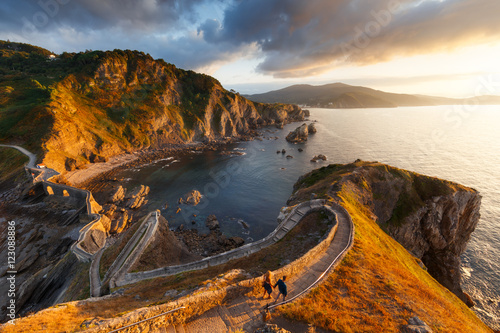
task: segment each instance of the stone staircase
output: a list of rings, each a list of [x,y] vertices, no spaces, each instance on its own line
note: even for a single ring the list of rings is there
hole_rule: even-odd
[[[305,294],[320,282],[340,261],[348,250],[352,247],[354,230],[351,218],[345,209],[337,204],[333,206],[337,216],[338,227],[333,240],[322,256],[312,261],[305,267],[302,273],[286,281],[289,292],[286,303],[274,303],[274,299],[264,299],[260,297],[241,295],[227,304],[218,306],[210,310],[182,325],[163,327],[151,332],[170,332],[175,333],[179,332],[192,333],[229,333],[242,329],[247,332],[251,332],[264,325],[263,314],[266,309],[271,310],[276,307],[295,300]],[[273,291],[273,298],[277,295],[277,291]]]

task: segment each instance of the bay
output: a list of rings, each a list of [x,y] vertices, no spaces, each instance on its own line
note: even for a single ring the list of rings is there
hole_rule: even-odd
[[[222,231],[229,236],[241,236],[248,242],[262,238],[276,227],[276,218],[292,192],[293,185],[301,175],[318,167],[332,163],[349,163],[358,159],[381,162],[427,175],[442,178],[475,188],[482,196],[481,219],[462,257],[462,286],[478,305],[474,309],[484,321],[497,329],[500,321],[500,251],[500,153],[500,106],[467,106],[452,106],[364,109],[310,109],[311,115],[308,122],[314,121],[318,131],[302,144],[291,144],[285,141],[286,134],[297,127],[299,123],[289,124],[282,130],[268,128],[262,129],[263,139],[229,145],[227,149],[244,155],[227,156],[214,151],[177,156],[122,172],[120,176],[126,179],[125,185],[128,189],[141,184],[151,186],[147,209],[160,209],[173,228],[183,225],[205,231],[204,221],[209,214],[215,214],[220,222]],[[183,205],[176,215],[178,198],[195,188],[205,196],[199,206],[192,207]],[[318,154],[328,155],[328,162],[311,163],[309,159]],[[163,208],[168,202],[168,209]]]

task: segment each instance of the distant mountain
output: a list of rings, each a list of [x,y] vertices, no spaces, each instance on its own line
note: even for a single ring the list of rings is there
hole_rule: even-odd
[[[500,104],[500,96],[483,96],[465,99],[458,99],[420,95],[401,94],[391,93],[360,86],[353,86],[341,83],[333,83],[319,86],[306,85],[306,84],[290,86],[282,89],[260,94],[244,95],[243,96],[255,102],[272,103],[280,102],[312,107],[337,108],[374,108],[387,107],[410,106],[417,106],[475,104]]]

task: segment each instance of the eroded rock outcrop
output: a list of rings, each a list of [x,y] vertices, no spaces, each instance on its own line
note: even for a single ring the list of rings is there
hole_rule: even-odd
[[[296,192],[290,201],[296,200],[298,196],[310,196],[308,192],[301,193],[300,188],[309,185],[329,174],[338,172],[339,178],[334,181],[329,191],[330,196],[335,197],[338,191],[348,189],[362,205],[368,208],[379,225],[390,235],[424,263],[431,275],[468,305],[472,306],[470,299],[460,288],[460,255],[465,251],[467,243],[479,220],[481,197],[476,190],[451,182],[399,169],[375,162],[357,161],[347,165],[331,165],[314,171],[302,177],[295,186]]]
[[[127,199],[127,207],[131,209],[136,209],[142,206],[147,203],[147,201],[146,197],[149,193],[150,189],[148,186],[140,185],[132,190],[125,198],[126,201]]]
[[[139,52],[117,50],[112,52],[95,52],[91,60],[93,71],[83,73],[77,78],[73,75],[68,75],[55,85],[47,106],[53,124],[41,144],[45,154],[43,162],[59,172],[70,171],[88,164],[103,161],[112,156],[153,147],[161,147],[167,144],[179,144],[197,141],[208,142],[252,136],[255,129],[268,125],[280,127],[293,121],[303,121],[305,113],[297,106],[282,104],[265,104],[252,102],[237,94],[225,90],[217,80],[209,76],[179,69],[172,65]],[[91,101],[92,105],[81,105],[82,98]]]
[[[286,136],[286,140],[289,142],[296,143],[303,142],[307,140],[309,133],[307,124],[304,123],[299,127],[292,131]]]
[[[179,199],[178,203],[181,204],[186,204],[194,206],[198,205],[200,202],[202,197],[201,193],[197,190],[193,190],[191,191],[183,196],[183,197]]]
[[[308,124],[304,123],[293,131],[291,131],[286,137],[286,141],[294,143],[298,143],[307,141],[309,134],[313,134],[317,132],[317,129],[316,129],[314,124],[312,123]]]
[[[124,199],[126,191],[126,189],[124,189],[120,184],[109,197],[110,202],[115,203],[120,201]]]

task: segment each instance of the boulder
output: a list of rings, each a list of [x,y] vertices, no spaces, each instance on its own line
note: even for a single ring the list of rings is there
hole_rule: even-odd
[[[211,230],[215,230],[215,229],[219,228],[219,223],[215,215],[212,214],[208,216],[206,220],[206,226]]]
[[[308,126],[308,130],[309,134],[313,134],[317,132],[317,128],[316,130],[314,123],[310,123]]]
[[[179,199],[179,204],[186,204],[195,206],[198,205],[202,197],[201,193],[200,192],[196,190],[193,190],[191,191],[183,196],[183,197]]]
[[[417,317],[413,317],[408,320],[408,325],[404,325],[402,328],[401,332],[406,333],[430,333],[434,332],[432,330],[427,324]]]

